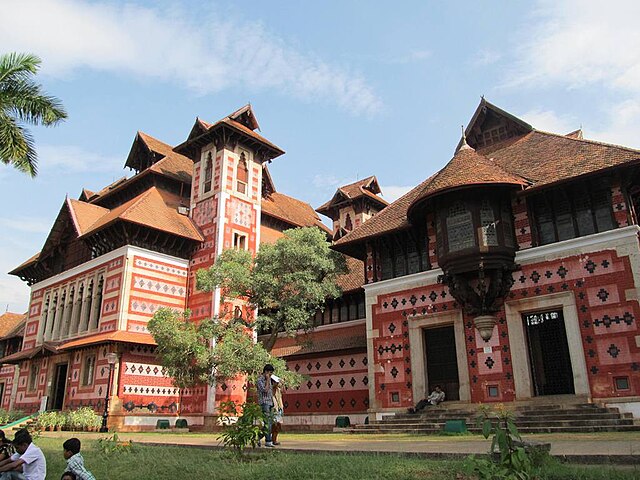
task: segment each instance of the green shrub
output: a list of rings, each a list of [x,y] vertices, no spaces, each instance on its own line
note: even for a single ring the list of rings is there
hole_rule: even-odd
[[[221,423],[225,426],[223,432],[219,438],[225,446],[233,448],[238,455],[242,455],[245,448],[250,445],[255,448],[259,440],[265,424],[265,418],[260,406],[252,402],[243,403],[240,407],[233,401],[229,401],[220,403],[219,411]]]
[[[531,478],[532,462],[522,444],[522,440],[514,421],[513,413],[500,404],[493,409],[487,406],[481,406],[477,420],[477,424],[482,427],[482,433],[485,438],[494,435],[489,453],[491,457],[487,460],[472,456],[467,459],[466,466],[482,480],[526,480]],[[495,462],[494,455],[499,457]]]
[[[133,443],[131,440],[127,441],[121,441],[117,433],[115,433],[109,437],[100,438],[97,442],[97,446],[100,451],[104,454],[109,456],[113,455],[126,454],[131,453],[134,449]]]

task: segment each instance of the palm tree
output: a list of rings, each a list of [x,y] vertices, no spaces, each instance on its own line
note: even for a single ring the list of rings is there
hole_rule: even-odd
[[[6,164],[11,164],[19,170],[28,174],[33,177],[37,175],[37,160],[33,138],[29,131],[24,128],[23,124],[51,126],[66,118],[67,114],[59,100],[43,92],[41,86],[34,81],[34,76],[39,68],[41,61],[37,56],[30,54],[9,53],[0,56],[0,161]]]

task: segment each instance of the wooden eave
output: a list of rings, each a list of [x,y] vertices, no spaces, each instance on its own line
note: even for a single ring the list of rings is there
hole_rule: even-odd
[[[232,124],[223,120],[212,126],[209,130],[194,138],[190,139],[175,147],[174,151],[193,159],[201,148],[211,143],[220,146],[236,145],[238,143],[242,143],[253,149],[257,153],[258,157],[262,156],[264,161],[269,161],[285,153],[283,150],[273,144],[260,141],[256,138],[251,136]]]

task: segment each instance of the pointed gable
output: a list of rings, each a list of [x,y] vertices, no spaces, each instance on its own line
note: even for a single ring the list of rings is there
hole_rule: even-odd
[[[370,199],[375,203],[382,208],[386,207],[389,203],[377,195],[382,193],[378,182],[376,176],[371,176],[364,179],[339,187],[333,197],[327,202],[316,209],[317,212],[328,216],[331,210],[338,207],[344,203],[351,202],[357,198],[366,197]]]
[[[465,130],[465,134],[468,145],[475,149],[479,149],[488,147],[499,144],[508,140],[518,138],[532,131],[533,127],[524,121],[492,104],[482,97],[482,98],[468,126]],[[456,150],[462,146],[462,140],[461,140]]]
[[[252,108],[250,104],[248,104],[229,115],[229,118],[239,123],[252,130],[260,130],[259,125]]]
[[[218,145],[234,145],[238,142],[244,143],[255,150],[257,159],[262,162],[271,160],[285,153],[282,149],[254,131],[259,127],[251,106],[247,105],[225,117],[214,124],[210,124],[198,118],[192,128],[186,141],[175,147],[174,151],[194,158],[201,147],[211,143]]]

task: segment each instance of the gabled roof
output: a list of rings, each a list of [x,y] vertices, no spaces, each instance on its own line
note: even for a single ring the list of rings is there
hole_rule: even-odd
[[[527,191],[574,179],[578,177],[608,170],[612,168],[640,163],[640,150],[633,149],[621,146],[571,137],[536,130],[499,150],[493,151],[490,155],[495,163],[505,169],[517,175],[527,178],[532,184]]]
[[[409,228],[410,224],[407,217],[408,208],[419,196],[422,191],[433,177],[430,177],[382,210],[374,216],[353,230],[343,237],[334,242],[336,249],[352,255],[353,253],[350,248],[346,248],[348,245],[360,242],[367,238],[379,236],[395,231]]]
[[[265,158],[269,160],[280,156],[286,152],[253,130],[259,127],[257,121],[250,105],[248,105],[212,124],[197,118],[186,141],[174,148],[175,152],[187,152],[194,146],[201,146],[211,142],[215,135],[225,129],[230,132],[239,134],[246,140],[255,144],[261,148],[267,154]]]
[[[488,120],[498,118],[505,119],[512,127],[510,135],[516,134],[517,135],[525,134],[533,130],[533,127],[525,121],[487,101],[483,96],[481,100],[465,130],[464,138],[466,138],[471,146],[476,147],[474,140],[476,133],[483,128],[483,124]],[[461,139],[456,148],[456,152],[463,144],[463,139]]]
[[[437,194],[465,187],[474,186],[510,185],[524,187],[530,183],[526,179],[508,172],[486,157],[480,154],[464,142],[449,163],[435,175],[424,185],[416,199],[412,202],[410,209],[418,203]]]
[[[182,205],[182,199],[178,196],[155,187],[149,189],[125,203],[109,211],[95,222],[82,236],[87,237],[117,221],[123,221],[138,224],[197,241],[203,241],[204,237],[194,223],[186,216],[178,213],[177,208]]]
[[[376,194],[382,193],[375,175],[366,178],[338,188],[333,197],[327,202],[316,209],[317,213],[327,214],[333,208],[347,202],[352,201],[358,198],[365,197],[369,198],[383,208],[387,206],[388,202]]]
[[[277,192],[274,192],[262,199],[262,214],[270,216],[295,226],[305,227],[306,226],[315,226],[320,228],[325,232],[330,233],[329,229],[323,224],[318,216],[311,206],[307,203]]]
[[[17,330],[19,330],[23,326],[26,321],[26,314],[21,314],[6,312],[0,316],[0,339],[9,338],[15,336]]]
[[[367,239],[411,227],[407,216],[409,207],[418,200],[456,186],[471,185],[477,182],[524,185],[523,194],[537,189],[574,180],[580,177],[606,172],[612,169],[640,164],[640,150],[583,139],[578,132],[561,135],[535,130],[525,122],[482,99],[466,132],[470,132],[481,120],[481,115],[489,111],[496,115],[502,115],[514,124],[519,134],[476,151],[474,164],[480,167],[472,169],[455,168],[450,164],[435,175],[429,178],[384,209],[375,216],[334,243],[337,250],[350,254],[361,256],[360,248],[355,246]],[[464,144],[462,139],[457,150],[459,154]]]
[[[66,203],[69,209],[78,236],[82,235],[89,230],[92,225],[110,211],[110,210],[99,206],[77,200],[67,199]]]

